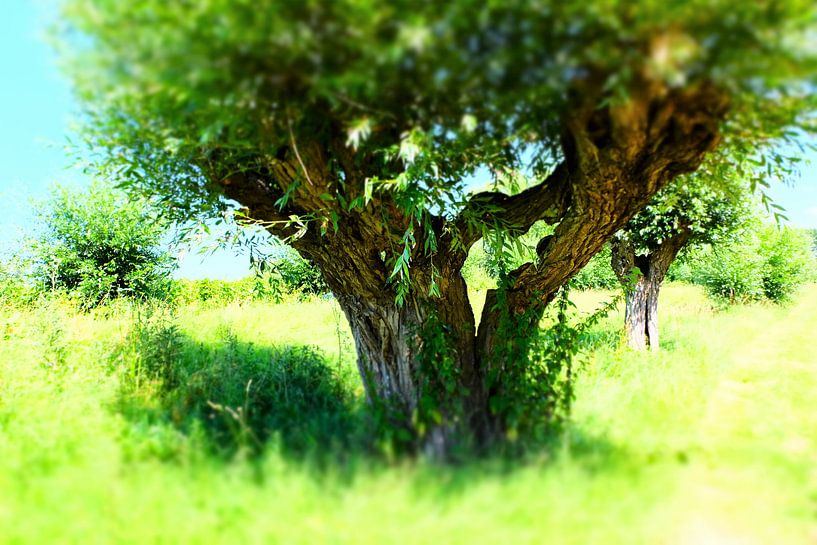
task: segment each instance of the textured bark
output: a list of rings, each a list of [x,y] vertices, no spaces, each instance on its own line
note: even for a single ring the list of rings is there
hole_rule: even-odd
[[[612,267],[623,286],[627,289],[625,309],[625,333],[627,345],[634,350],[644,350],[648,347],[654,351],[660,348],[658,309],[659,294],[663,281],[670,266],[690,237],[689,230],[683,229],[675,235],[667,239],[650,251],[641,255],[636,255],[635,250],[630,242],[625,240],[615,240],[612,244]],[[629,285],[634,270],[639,274],[633,286]]]
[[[651,294],[650,286],[645,276],[641,276],[636,283],[626,295],[625,316],[625,333],[627,344],[631,349],[638,350],[644,350],[649,346],[655,347],[651,342],[647,331],[648,309],[648,302]]]

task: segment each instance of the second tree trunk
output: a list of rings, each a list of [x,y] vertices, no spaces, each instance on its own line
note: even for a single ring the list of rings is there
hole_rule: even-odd
[[[638,256],[631,241],[618,239],[612,242],[612,267],[626,291],[625,332],[627,345],[634,350],[644,350],[648,347],[655,351],[660,347],[658,322],[658,302],[661,286],[668,270],[680,251],[689,239],[689,232],[683,231],[663,240],[660,244]]]

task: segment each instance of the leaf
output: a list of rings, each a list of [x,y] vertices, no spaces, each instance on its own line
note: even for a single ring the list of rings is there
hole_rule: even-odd
[[[371,133],[372,123],[368,117],[364,117],[353,123],[347,131],[347,136],[346,145],[352,147],[356,152],[360,145],[360,144],[366,140]]]

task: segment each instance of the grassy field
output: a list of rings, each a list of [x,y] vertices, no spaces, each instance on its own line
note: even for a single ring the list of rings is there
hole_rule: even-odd
[[[746,306],[715,313],[697,288],[668,286],[662,300],[662,352],[636,355],[617,348],[620,315],[610,316],[594,330],[595,348],[584,356],[573,419],[564,440],[553,450],[518,461],[487,460],[454,467],[368,456],[354,447],[343,457],[306,454],[323,447],[293,444],[297,431],[265,439],[246,435],[237,406],[193,412],[194,393],[228,392],[218,378],[242,377],[232,387],[245,389],[241,366],[260,366],[295,354],[307,364],[315,358],[332,373],[308,379],[330,397],[336,380],[340,402],[328,401],[320,429],[336,429],[342,452],[346,433],[357,425],[354,412],[361,389],[354,374],[353,350],[346,325],[332,301],[219,308],[182,308],[174,316],[148,315],[124,305],[85,315],[56,304],[30,310],[2,309],[0,321],[0,543],[321,543],[796,544],[817,543],[817,348],[817,286],[808,286],[790,307]],[[153,365],[174,357],[186,371],[174,379],[186,396],[162,406],[160,387],[133,367]],[[243,449],[219,451],[207,446],[226,438],[240,446],[245,442],[263,453],[253,458]],[[589,309],[606,294],[577,294],[578,308]],[[305,391],[287,387],[285,375],[282,397]],[[225,419],[221,427],[208,424],[207,419]],[[255,410],[249,393],[247,412]],[[150,358],[138,351],[156,350]]]

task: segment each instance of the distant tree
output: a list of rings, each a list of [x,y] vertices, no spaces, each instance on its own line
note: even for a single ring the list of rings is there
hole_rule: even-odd
[[[687,177],[659,192],[647,206],[632,219],[612,241],[611,265],[626,291],[625,318],[625,333],[628,346],[637,350],[643,350],[648,346],[655,351],[659,348],[658,305],[660,289],[670,267],[682,249],[691,245],[716,243],[738,228],[749,216],[750,204],[736,180],[713,187],[713,180],[703,174]]]
[[[35,277],[42,290],[65,290],[80,298],[85,306],[91,307],[115,297],[147,297],[162,296],[169,287],[169,277],[174,261],[162,247],[163,238],[167,232],[168,223],[160,220],[144,201],[129,200],[123,195],[100,183],[94,183],[87,190],[79,191],[56,186],[52,197],[38,209],[39,236],[31,242]]]
[[[815,55],[812,47],[816,6],[812,0],[761,1],[693,0],[686,2],[575,2],[536,0],[420,2],[217,0],[170,2],[164,0],[66,0],[66,38],[76,54],[72,67],[98,169],[127,188],[158,198],[173,217],[209,216],[238,201],[249,217],[292,245],[319,268],[350,322],[368,398],[388,410],[417,444],[441,453],[469,439],[481,445],[509,435],[509,412],[528,411],[532,423],[548,422],[554,391],[507,399],[541,387],[531,377],[558,375],[558,368],[533,373],[529,339],[556,293],[663,187],[680,175],[697,170],[710,152],[751,155],[770,141],[796,138],[790,127],[809,128]],[[535,259],[505,273],[500,286],[490,291],[477,326],[461,271],[470,247],[485,236],[516,237],[541,220],[557,226],[538,245]],[[531,172],[538,184],[513,196],[497,190],[468,195],[466,176],[485,165],[493,172]],[[719,146],[729,134],[739,136],[743,150]],[[431,342],[440,358],[427,358]],[[417,411],[420,401],[438,410]]]

